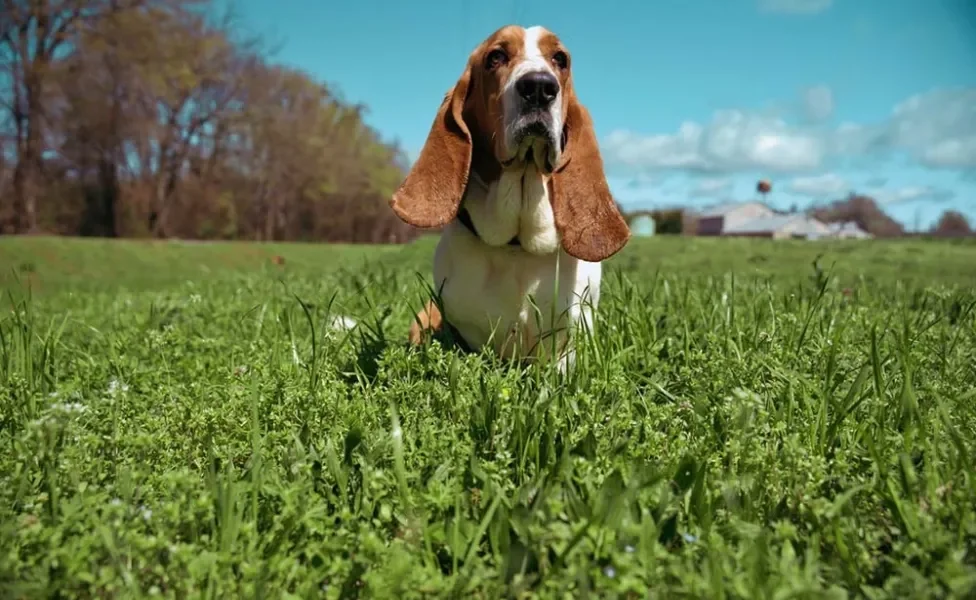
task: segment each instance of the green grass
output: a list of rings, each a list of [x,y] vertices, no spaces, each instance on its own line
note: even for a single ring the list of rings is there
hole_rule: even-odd
[[[421,306],[433,240],[402,247],[107,242],[41,239],[0,239],[0,284],[5,294],[0,323],[0,597],[336,598],[340,597],[963,598],[976,594],[976,245],[923,242],[817,243],[691,239],[636,240],[606,267],[596,337],[581,340],[577,369],[563,380],[545,366],[520,367],[433,343],[415,350],[403,344],[413,311]],[[352,333],[335,333],[328,325],[336,314],[353,315],[362,325]]]

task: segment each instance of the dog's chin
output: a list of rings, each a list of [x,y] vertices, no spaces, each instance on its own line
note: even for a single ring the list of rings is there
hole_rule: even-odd
[[[550,175],[558,162],[560,151],[559,144],[560,138],[554,130],[551,117],[547,114],[531,114],[521,118],[514,128],[514,134],[512,138],[512,149],[509,153],[509,159],[501,163],[507,168],[516,164],[526,164],[535,163],[540,172]]]

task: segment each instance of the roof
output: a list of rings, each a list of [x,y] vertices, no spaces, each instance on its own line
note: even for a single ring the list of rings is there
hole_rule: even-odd
[[[723,216],[729,213],[744,207],[752,205],[758,205],[771,211],[773,210],[760,202],[752,201],[745,202],[728,202],[710,207],[703,210],[698,214],[699,218],[705,218]]]
[[[723,229],[723,234],[728,233],[757,233],[778,230],[791,223],[799,219],[808,219],[801,214],[788,214],[786,215],[775,215],[753,219],[743,223],[735,224]]]
[[[837,222],[826,224],[832,233],[848,233],[861,234],[866,233],[856,222],[851,221],[847,222]]]

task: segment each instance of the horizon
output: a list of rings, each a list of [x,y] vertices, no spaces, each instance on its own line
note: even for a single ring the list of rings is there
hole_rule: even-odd
[[[421,7],[382,7],[366,0],[333,12],[305,0],[286,5],[244,0],[236,6],[246,28],[281,46],[271,60],[295,67],[337,88],[344,99],[367,106],[365,119],[387,142],[398,143],[412,162],[422,146],[439,101],[459,75],[469,54],[488,34],[504,24],[543,25],[561,37],[573,55],[576,91],[592,113],[612,192],[626,210],[681,206],[695,209],[719,203],[756,200],[755,183],[768,178],[774,188],[766,200],[772,207],[806,209],[855,194],[871,196],[908,230],[930,227],[946,209],[958,210],[976,224],[976,8],[961,0],[918,2],[914,0],[754,0],[639,3],[630,1],[593,6],[570,0],[558,12],[535,2],[487,5],[433,1]]]

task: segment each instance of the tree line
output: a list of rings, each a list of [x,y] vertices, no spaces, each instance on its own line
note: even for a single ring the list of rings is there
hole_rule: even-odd
[[[848,197],[808,210],[807,214],[824,223],[839,223],[852,222],[875,237],[885,238],[911,236],[918,237],[969,237],[976,234],[976,232],[963,213],[950,209],[943,212],[938,220],[926,231],[908,232],[903,225],[886,213],[876,200],[867,195],[852,193]],[[642,215],[649,215],[655,222],[656,234],[674,234],[697,235],[697,214],[692,210],[681,208],[667,208],[665,209],[635,211],[624,214],[628,221]],[[797,212],[795,207],[789,212]]]
[[[36,233],[120,237],[401,242],[418,235],[390,212],[386,201],[405,173],[405,154],[364,123],[365,106],[346,102],[336,90],[301,71],[269,62],[261,40],[242,37],[233,26],[233,15],[215,16],[215,7],[205,0],[0,0],[0,233]]]
[[[945,210],[928,231],[907,231],[904,226],[885,212],[878,202],[869,196],[852,193],[846,199],[842,199],[811,211],[812,216],[826,223],[839,222],[855,222],[862,229],[877,237],[925,236],[940,237],[966,237],[972,235],[973,231],[965,215],[953,209]]]

